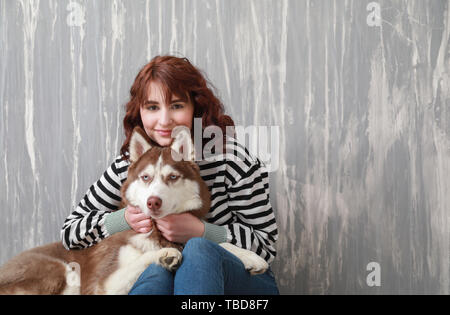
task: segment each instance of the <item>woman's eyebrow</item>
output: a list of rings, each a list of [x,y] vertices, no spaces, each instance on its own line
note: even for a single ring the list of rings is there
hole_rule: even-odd
[[[158,105],[159,105],[159,102],[154,100],[147,100],[146,99],[145,104]],[[179,102],[188,102],[185,100],[180,98],[176,98],[171,101],[171,104]]]
[[[186,102],[186,100],[185,99],[175,98],[177,99],[173,99],[171,102],[171,104],[179,102]]]

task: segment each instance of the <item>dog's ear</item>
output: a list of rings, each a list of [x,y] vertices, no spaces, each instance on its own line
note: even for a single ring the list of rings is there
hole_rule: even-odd
[[[191,133],[189,128],[185,126],[176,126],[172,131],[171,137],[174,139],[171,145],[172,152],[176,152],[172,156],[173,160],[178,161],[182,160],[187,161],[194,161],[195,155],[193,142],[191,137]]]
[[[144,130],[138,126],[133,129],[133,130],[129,145],[130,161],[132,163],[136,162],[144,153],[152,148],[151,141],[148,137]]]

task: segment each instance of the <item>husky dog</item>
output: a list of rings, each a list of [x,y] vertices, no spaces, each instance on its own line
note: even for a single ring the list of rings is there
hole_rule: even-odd
[[[174,272],[182,262],[181,246],[165,239],[153,223],[153,231],[143,234],[129,230],[117,233],[88,248],[81,250],[66,250],[60,242],[56,242],[26,251],[13,258],[0,268],[0,294],[127,294],[141,273],[152,263],[158,264]],[[121,189],[122,201],[121,208],[130,205],[137,206],[154,220],[168,215],[188,211],[201,219],[210,209],[210,194],[208,188],[202,179],[197,165],[194,161],[193,145],[188,128],[180,127],[174,128],[172,136],[174,140],[170,147],[156,147],[141,128],[135,127],[130,142],[129,158],[131,163],[128,170],[128,177]],[[219,244],[238,257],[251,274],[264,273],[268,267],[267,262],[253,252],[240,248],[229,243]]]

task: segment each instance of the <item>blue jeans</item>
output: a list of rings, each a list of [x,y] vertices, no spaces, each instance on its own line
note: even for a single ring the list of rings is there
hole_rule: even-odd
[[[151,264],[141,275],[130,291],[129,295],[149,294],[172,295],[197,295],[268,295],[279,294],[275,279],[270,269],[263,274],[259,275],[250,275],[245,269],[241,261],[235,256],[220,246],[203,238],[193,238],[187,242],[183,252],[183,261],[176,273],[172,273],[164,268],[157,264]]]

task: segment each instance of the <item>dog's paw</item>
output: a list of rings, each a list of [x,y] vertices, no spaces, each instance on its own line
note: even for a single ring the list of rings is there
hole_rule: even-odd
[[[269,267],[267,262],[262,258],[253,252],[249,251],[248,252],[250,253],[246,253],[244,257],[241,259],[243,262],[247,271],[252,275],[256,275],[265,273]]]
[[[265,273],[269,267],[268,263],[262,258],[252,251],[240,248],[232,244],[228,243],[221,243],[220,245],[227,250],[233,254],[238,258],[239,258],[244,265],[245,269],[252,275],[256,275]]]
[[[182,256],[181,252],[177,249],[173,248],[163,248],[158,251],[159,257],[159,264],[170,271],[175,271],[180,265],[182,260]]]

